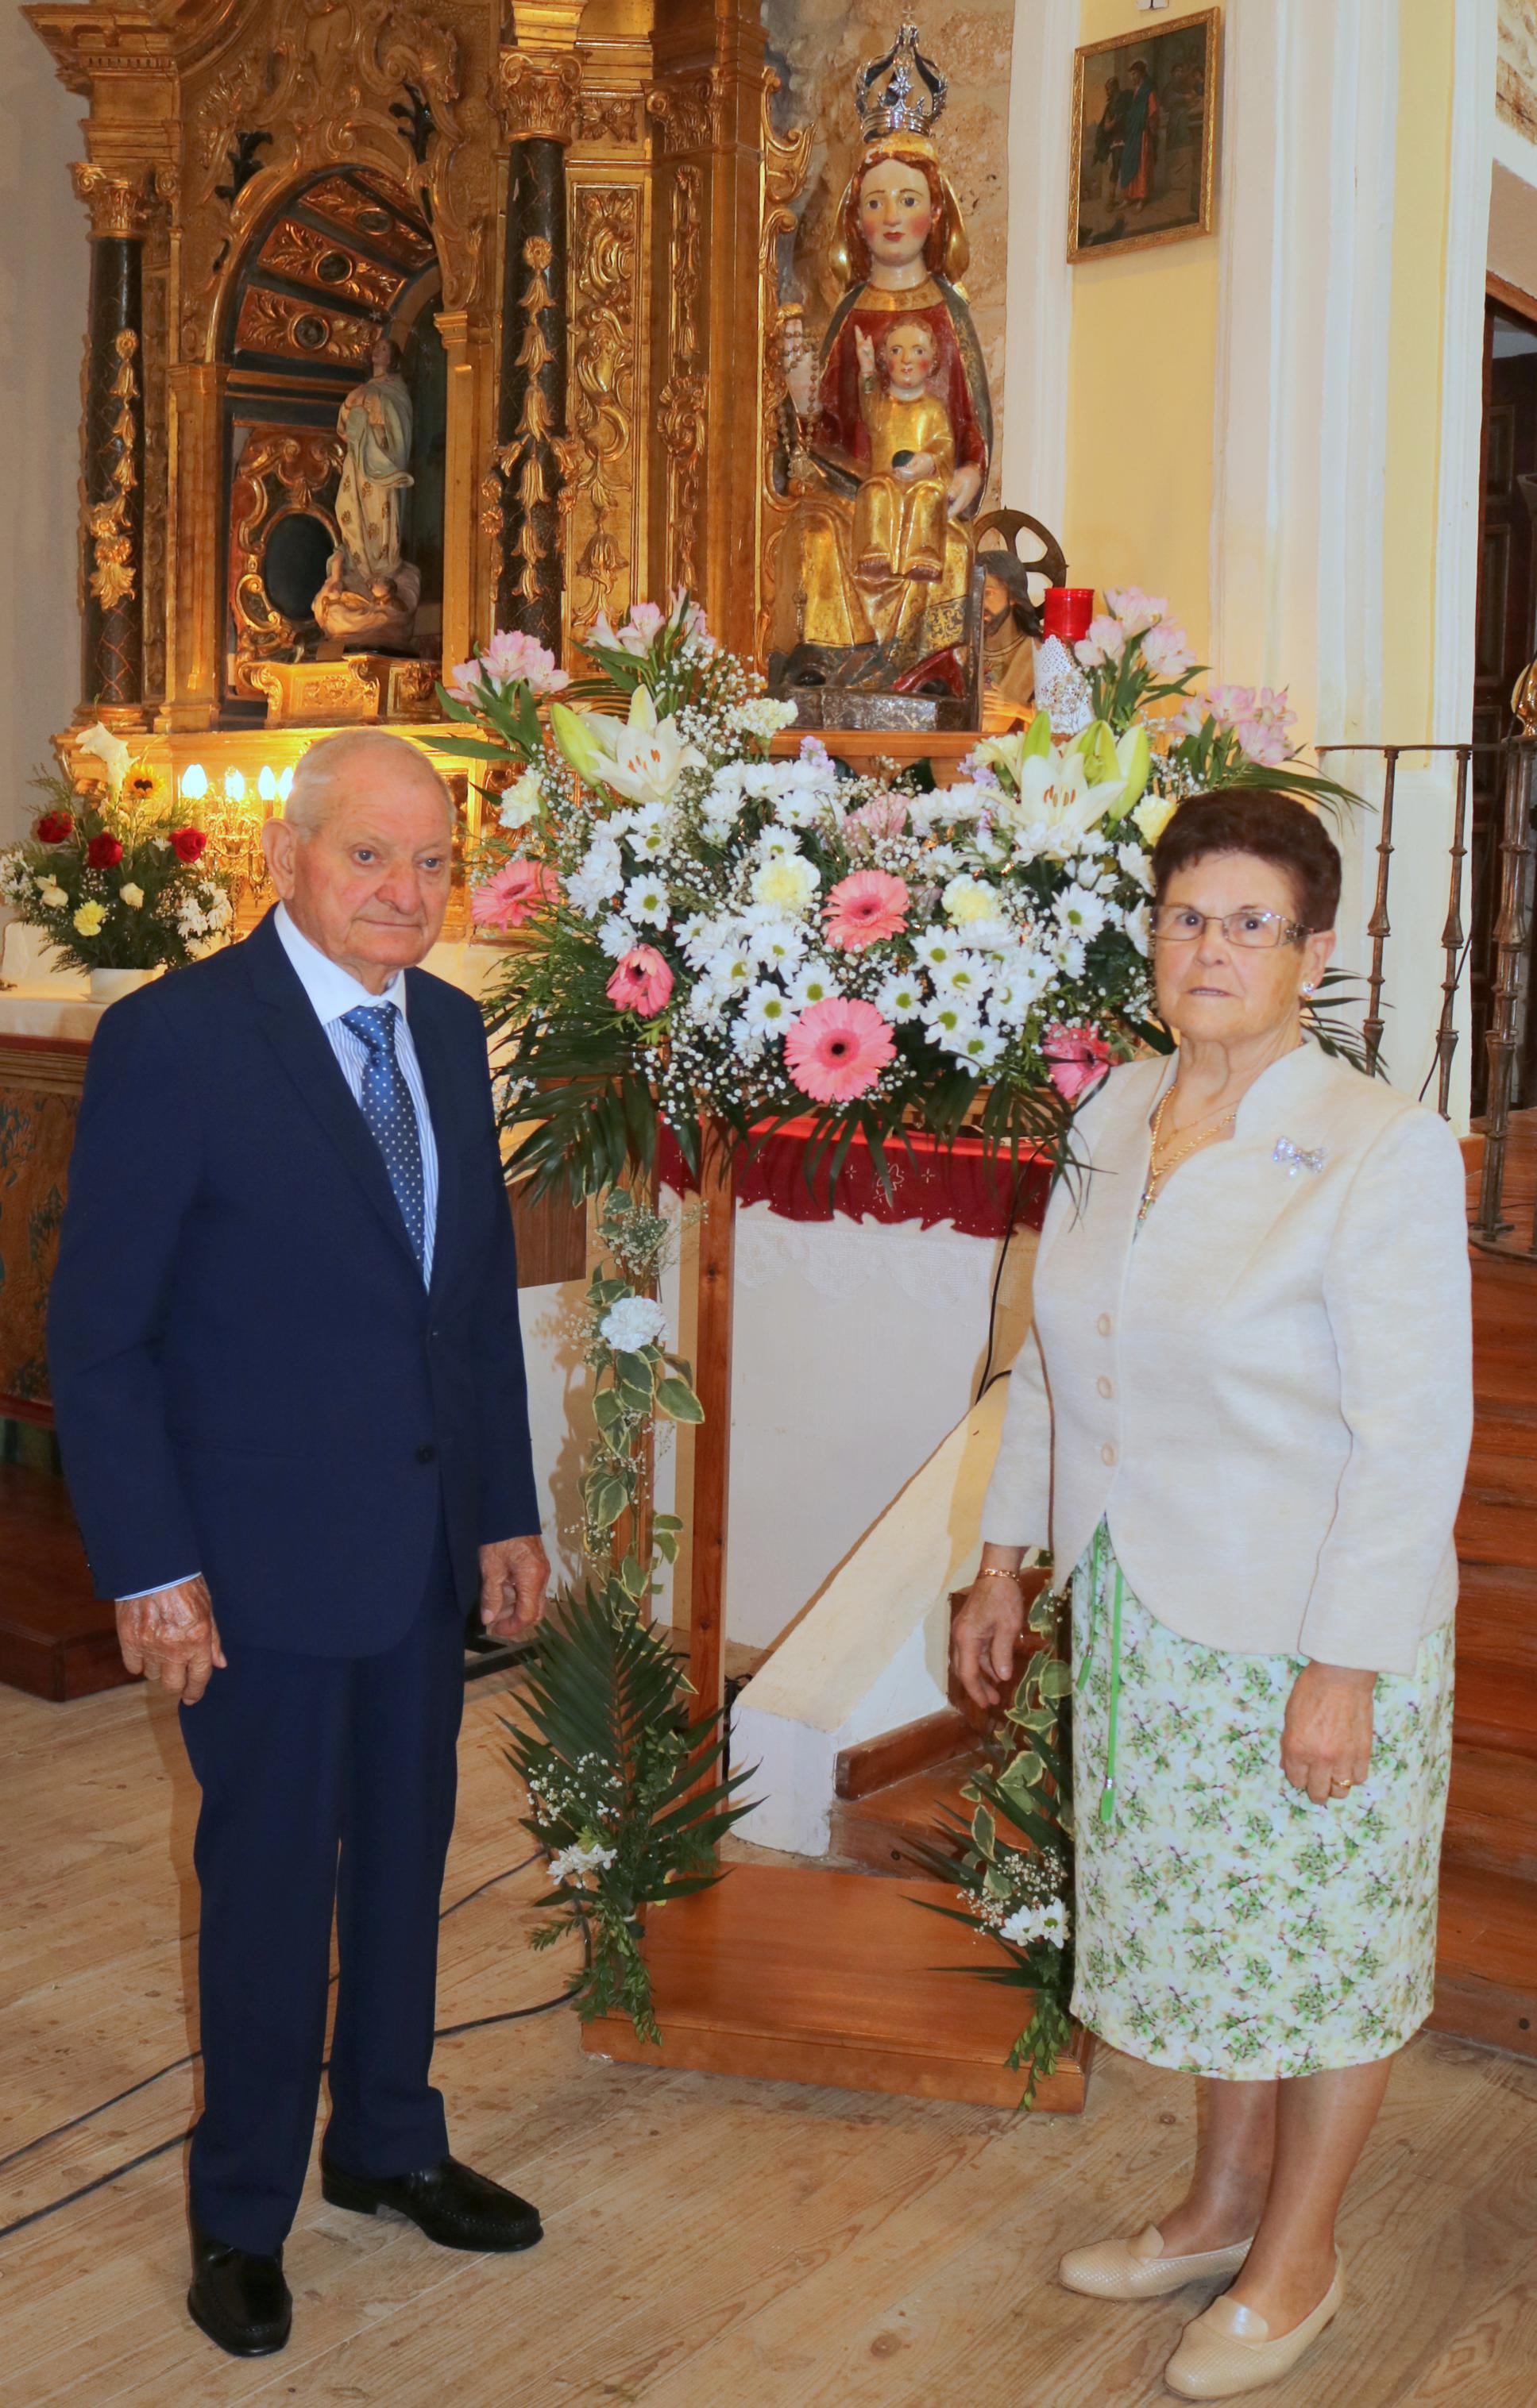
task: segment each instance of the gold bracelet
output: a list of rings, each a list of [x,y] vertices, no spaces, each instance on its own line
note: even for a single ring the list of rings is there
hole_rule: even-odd
[[[979,1567],[978,1578],[989,1577],[1008,1579],[1017,1584],[1021,1584],[1022,1575],[1020,1570],[1010,1571],[995,1567]]]

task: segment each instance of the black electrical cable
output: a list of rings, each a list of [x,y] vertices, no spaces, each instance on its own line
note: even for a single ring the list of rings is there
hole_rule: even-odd
[[[973,1400],[973,1406],[980,1401],[990,1383],[996,1344],[998,1310],[1002,1278],[1011,1244],[1015,1232],[1023,1188],[1023,1177],[1016,1166],[1014,1183],[1009,1215],[991,1286],[986,1353],[983,1370]]]
[[[51,2215],[183,2143],[190,2138],[190,2127],[49,2203],[0,2228],[0,2242]],[[180,2069],[198,2061],[202,2051],[192,2051],[127,2086],[124,2090],[55,2127],[0,2159],[0,2172]],[[434,2030],[435,2041],[547,2013],[568,2003],[583,1985],[580,1981],[568,1990],[534,2005]],[[490,1889],[528,1869],[543,1852],[536,1850],[531,1856],[481,1883],[440,1913],[439,1924]]]

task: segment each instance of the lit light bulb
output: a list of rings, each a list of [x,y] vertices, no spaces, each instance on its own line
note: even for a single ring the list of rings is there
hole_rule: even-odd
[[[292,790],[294,773],[291,765],[283,768],[279,777],[277,783],[277,790],[280,800],[286,804]]]
[[[238,803],[244,799],[246,793],[246,782],[242,771],[233,767],[226,770],[223,776],[223,787],[226,799],[233,803]]]
[[[208,773],[200,764],[194,763],[182,774],[180,780],[180,792],[184,800],[196,802],[206,796],[208,790]]]
[[[263,801],[270,804],[276,798],[278,792],[278,781],[270,765],[264,764],[259,771],[257,782],[258,794]]]

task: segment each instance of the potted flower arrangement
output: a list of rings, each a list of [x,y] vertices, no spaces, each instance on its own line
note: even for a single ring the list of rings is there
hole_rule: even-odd
[[[233,916],[223,873],[207,859],[208,837],[175,809],[157,774],[106,728],[97,725],[79,740],[74,781],[45,771],[35,781],[46,799],[29,838],[0,852],[0,900],[10,905],[23,924],[42,929],[55,955],[88,971],[93,1000],[108,1001],[162,970],[190,960],[194,943],[224,934]]]

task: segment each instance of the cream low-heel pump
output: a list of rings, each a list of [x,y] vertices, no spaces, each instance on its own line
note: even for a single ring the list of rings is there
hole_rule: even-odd
[[[1320,2304],[1292,2330],[1271,2340],[1266,2318],[1225,2295],[1188,2325],[1165,2371],[1165,2381],[1179,2397],[1196,2401],[1221,2400],[1255,2391],[1278,2382],[1294,2368],[1336,2315],[1343,2301],[1343,2263],[1337,2258],[1335,2276]]]
[[[1253,2239],[1211,2252],[1166,2257],[1159,2229],[1151,2225],[1136,2237],[1113,2239],[1067,2253],[1060,2261],[1057,2279],[1067,2288],[1088,2297],[1128,2301],[1162,2297],[1191,2284],[1237,2274],[1248,2255]]]

